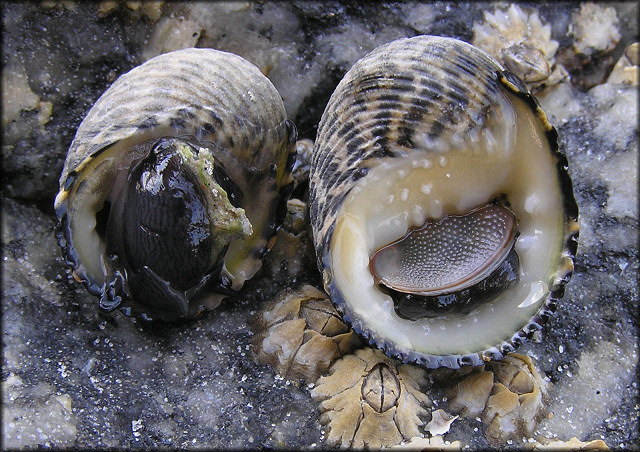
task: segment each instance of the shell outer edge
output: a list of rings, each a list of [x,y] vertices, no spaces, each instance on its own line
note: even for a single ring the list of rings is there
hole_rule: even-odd
[[[570,281],[573,271],[573,259],[577,252],[579,231],[578,227],[579,211],[573,190],[573,184],[568,172],[568,161],[566,155],[560,151],[557,140],[558,136],[557,130],[549,121],[538,101],[529,91],[524,83],[515,75],[507,71],[496,71],[496,78],[507,90],[523,100],[542,121],[551,152],[556,159],[556,168],[563,200],[564,219],[567,231],[563,242],[564,268],[559,268],[562,272],[556,275],[557,283],[552,287],[546,300],[534,316],[518,331],[509,338],[494,346],[477,352],[462,355],[458,354],[446,355],[432,355],[420,353],[406,353],[399,350],[390,342],[377,340],[370,332],[356,327],[352,324],[350,316],[343,308],[345,301],[333,281],[329,280],[325,281],[325,288],[334,304],[342,315],[345,322],[351,326],[357,334],[366,339],[369,344],[404,362],[411,362],[432,369],[442,367],[457,369],[467,365],[478,366],[488,361],[501,359],[507,354],[513,352],[526,340],[531,338],[535,332],[541,330],[543,325],[548,323],[556,308],[558,300],[564,296],[564,286]],[[329,247],[326,245],[321,270],[329,268]],[[331,226],[325,239],[330,242],[335,224]]]

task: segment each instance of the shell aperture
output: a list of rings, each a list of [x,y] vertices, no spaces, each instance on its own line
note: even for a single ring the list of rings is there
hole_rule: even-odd
[[[578,215],[564,156],[558,152],[555,132],[524,84],[485,53],[459,40],[429,36],[417,36],[383,45],[358,61],[346,74],[329,101],[318,130],[310,176],[310,212],[319,267],[323,272],[326,289],[351,327],[390,355],[431,367],[479,364],[485,359],[500,358],[540,326],[548,316],[571,274]],[[499,215],[487,222],[471,212],[481,212],[498,199],[514,216]],[[425,225],[438,225],[427,229],[430,240],[415,232]],[[463,239],[466,258],[453,257]],[[434,253],[408,265],[407,261],[428,251]],[[455,234],[450,230],[457,223],[464,226]],[[421,277],[410,276],[402,264]],[[437,242],[441,240],[454,240],[451,244]]]
[[[189,317],[216,306],[257,272],[281,221],[292,185],[291,170],[295,157],[296,128],[286,117],[282,99],[269,80],[252,64],[236,55],[211,49],[186,49],[157,56],[120,77],[97,101],[79,127],[66,159],[55,204],[59,222],[58,238],[68,264],[73,268],[74,275],[92,294],[100,296],[102,309],[137,313],[146,318],[171,320]]]

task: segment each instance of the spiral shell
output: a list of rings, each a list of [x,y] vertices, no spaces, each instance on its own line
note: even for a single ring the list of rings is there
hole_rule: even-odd
[[[450,38],[419,36],[392,42],[372,51],[350,69],[331,96],[319,126],[310,172],[310,214],[318,263],[329,295],[353,329],[388,354],[429,367],[457,367],[500,358],[541,327],[555,307],[572,272],[578,232],[578,213],[565,156],[558,151],[556,132],[521,80],[507,71],[484,52],[464,42]],[[381,251],[387,254],[382,260],[376,259]],[[394,279],[410,280],[406,286]]]
[[[84,283],[91,293],[104,296],[113,258],[106,248],[104,227],[119,223],[104,218],[113,214],[125,193],[137,191],[140,187],[125,189],[135,167],[163,148],[169,149],[163,156],[167,162],[176,155],[175,164],[190,175],[184,176],[186,182],[205,191],[200,195],[205,213],[193,211],[192,216],[206,217],[197,226],[200,236],[196,237],[193,223],[187,223],[186,239],[200,241],[206,236],[211,259],[203,259],[202,267],[206,273],[215,266],[228,290],[236,290],[256,272],[285,211],[291,180],[290,172],[295,156],[296,128],[287,118],[281,97],[267,78],[253,65],[239,56],[211,49],[185,49],[158,56],[122,75],[97,101],[81,124],[69,149],[60,180],[60,190],[54,203],[60,221],[59,240],[76,279]],[[194,300],[185,289],[187,307],[182,300],[177,314],[175,307],[164,307],[159,311],[149,307],[134,306],[150,317],[175,318],[195,315],[206,305],[213,306],[221,300]],[[168,212],[149,207],[149,214],[164,224],[184,220]],[[179,258],[180,250],[148,258],[165,261]],[[119,207],[125,216],[135,216],[131,202],[129,207]],[[153,171],[144,169],[142,173],[147,183]],[[186,197],[191,195],[174,193],[166,198]],[[190,265],[191,257],[185,257],[185,265]],[[174,291],[174,286],[158,290]],[[224,262],[216,262],[222,254]]]

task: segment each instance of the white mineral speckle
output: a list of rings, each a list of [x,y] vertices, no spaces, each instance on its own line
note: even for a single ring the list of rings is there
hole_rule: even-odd
[[[431,27],[437,12],[430,4],[419,3],[416,5],[409,5],[406,15],[407,19],[407,25],[410,27],[423,34],[429,34],[429,28]]]
[[[7,392],[11,392],[7,385],[3,385],[2,429],[3,447],[8,449],[34,447],[45,444],[60,448],[70,447],[74,444],[77,433],[77,420],[71,409],[72,402],[70,396],[66,394],[56,395],[53,387],[43,382],[33,387],[23,388],[21,396],[12,400],[7,398]]]
[[[526,198],[524,206],[525,210],[529,213],[533,213],[537,207],[539,200],[538,198],[534,193]]]
[[[580,102],[577,98],[575,87],[574,89],[570,83],[561,83],[541,93],[538,98],[543,109],[553,123],[557,125],[565,123],[574,117],[579,115],[583,110]]]
[[[608,184],[608,194],[606,210],[607,214],[620,218],[627,217],[638,218],[638,156],[637,152],[630,151],[613,155],[606,161],[601,169],[603,178]]]
[[[638,90],[632,87],[627,87],[606,83],[593,88],[588,92],[593,98],[600,113],[598,123],[594,130],[595,134],[602,139],[612,143],[617,147],[624,147],[632,137],[634,133],[637,133],[637,123],[630,122],[629,118],[638,118]]]
[[[579,12],[573,13],[570,31],[574,37],[574,47],[577,52],[587,55],[591,55],[595,53],[609,51],[613,49],[620,39],[621,35],[618,26],[619,22],[615,8],[609,7],[604,7],[595,3],[582,3]]]
[[[16,66],[3,68],[2,75],[2,85],[3,89],[2,104],[2,120],[3,128],[6,127],[7,123],[19,119],[20,112],[24,110],[26,111],[35,110],[38,106],[40,99],[38,95],[33,92],[28,84],[28,79],[26,75],[24,67],[17,65]]]
[[[562,438],[568,438],[575,436],[583,438],[603,419],[617,408],[621,402],[626,388],[632,381],[637,360],[637,344],[626,339],[623,343],[619,344],[603,341],[593,350],[583,352],[578,363],[579,371],[573,378],[560,380],[552,392],[549,410],[556,415],[548,418],[542,422],[541,429],[552,433]],[[560,413],[572,414],[566,417]]]

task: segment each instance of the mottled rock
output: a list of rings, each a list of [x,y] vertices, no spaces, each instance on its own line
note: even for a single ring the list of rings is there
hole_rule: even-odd
[[[555,439],[550,439],[542,438],[535,442],[527,444],[525,447],[526,450],[541,451],[560,451],[564,450],[577,451],[593,451],[597,450],[602,451],[607,451],[610,449],[603,440],[581,441],[577,437],[572,437],[570,440],[566,441]]]
[[[415,437],[406,442],[390,447],[389,450],[401,450],[424,451],[442,451],[453,450],[457,451],[462,450],[462,445],[459,440],[450,442],[444,439],[440,434],[429,438],[421,437]]]
[[[68,448],[74,445],[78,433],[77,426],[77,419],[73,413],[72,400],[68,394],[56,394],[55,388],[45,382],[26,389],[19,389],[15,386],[21,386],[25,383],[18,377],[12,374],[2,385],[2,393],[10,396],[3,397],[2,416],[2,429],[3,447],[9,449],[16,449],[41,446],[57,448]],[[20,393],[19,397],[14,396],[16,388]]]

